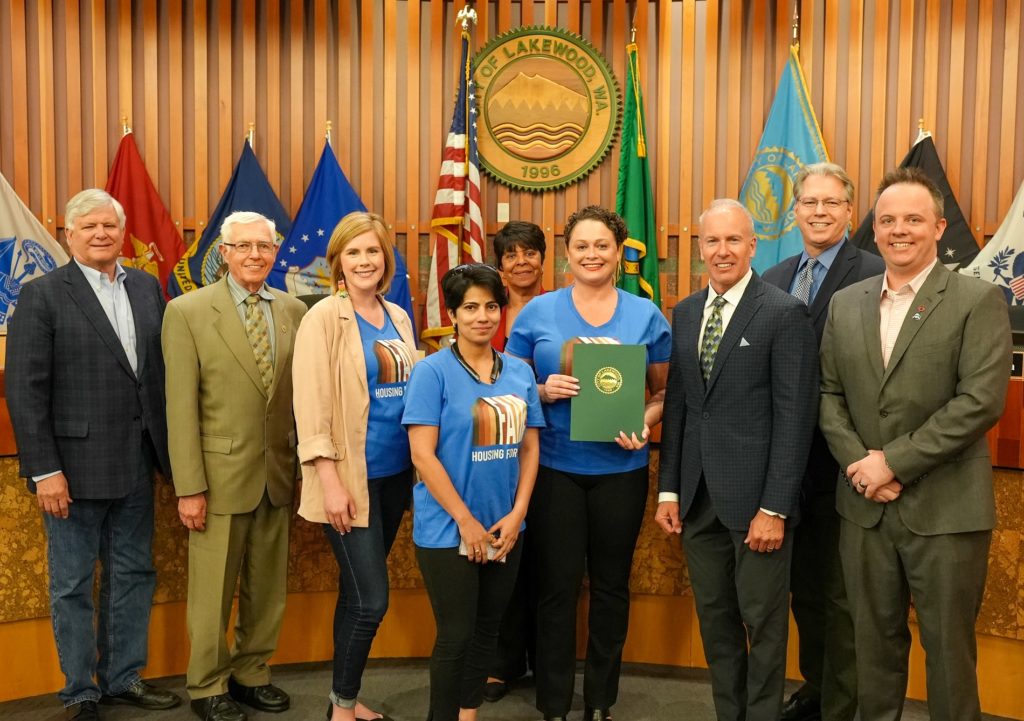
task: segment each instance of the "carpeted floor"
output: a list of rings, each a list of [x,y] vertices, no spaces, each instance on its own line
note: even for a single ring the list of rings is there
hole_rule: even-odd
[[[619,699],[613,711],[616,721],[711,721],[715,719],[708,678],[706,671],[657,666],[626,664],[623,670]],[[423,721],[427,717],[428,677],[425,660],[371,660],[364,677],[361,701],[397,721]],[[250,719],[268,721],[319,721],[325,717],[332,672],[328,663],[317,663],[278,667],[274,668],[274,682],[290,694],[292,701],[290,710],[281,714],[250,712]],[[480,721],[539,721],[540,715],[535,709],[532,683],[527,679],[515,687],[506,698],[496,703],[485,703],[479,714]],[[0,718],[12,721],[57,721],[64,716],[56,696],[48,695],[0,704]],[[133,719],[152,721],[191,721],[195,719],[186,702],[175,710],[158,712],[144,712],[125,706],[101,706],[103,721],[127,721]],[[909,700],[903,718],[907,721],[925,721],[929,718],[924,704]],[[184,697],[184,678],[179,676],[156,680],[155,685],[173,690]],[[577,676],[577,691],[569,721],[580,721],[583,705],[581,690],[582,678]],[[790,684],[787,694],[796,688],[796,684]],[[991,721],[997,717],[986,716]]]

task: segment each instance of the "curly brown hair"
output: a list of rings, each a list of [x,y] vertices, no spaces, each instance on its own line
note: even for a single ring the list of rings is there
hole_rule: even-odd
[[[578,223],[583,220],[595,220],[603,224],[614,234],[617,246],[621,246],[628,237],[628,231],[624,220],[615,212],[597,205],[590,205],[573,212],[566,221],[564,229],[564,240],[566,247],[570,243],[573,230]]]

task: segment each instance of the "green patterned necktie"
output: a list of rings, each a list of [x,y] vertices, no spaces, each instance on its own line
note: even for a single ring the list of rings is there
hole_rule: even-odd
[[[713,309],[705,325],[700,354],[700,362],[703,378],[706,383],[710,377],[714,362],[721,341],[723,329],[721,308],[727,303],[723,296],[717,296],[713,302]]]
[[[274,373],[268,327],[265,316],[259,305],[260,299],[259,295],[254,293],[246,297],[245,322],[246,333],[253,351],[256,362],[265,390],[269,393],[274,377]]]

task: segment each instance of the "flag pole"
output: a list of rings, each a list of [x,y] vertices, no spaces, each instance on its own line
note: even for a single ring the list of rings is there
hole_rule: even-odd
[[[794,6],[791,45],[793,47],[799,47],[799,4],[798,0]]]
[[[132,131],[128,124],[128,115],[122,115],[122,137],[127,135],[132,132]]]
[[[255,145],[254,141],[255,133],[255,123],[251,120],[248,125],[248,131],[246,135],[246,139],[247,139],[251,148],[255,151]]]
[[[326,124],[325,138],[328,145],[331,145],[332,139],[331,135],[332,133],[332,121],[327,119]]]

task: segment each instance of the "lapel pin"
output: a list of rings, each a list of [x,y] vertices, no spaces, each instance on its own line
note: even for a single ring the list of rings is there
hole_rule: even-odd
[[[919,311],[912,316],[912,320],[921,320],[921,315]]]

